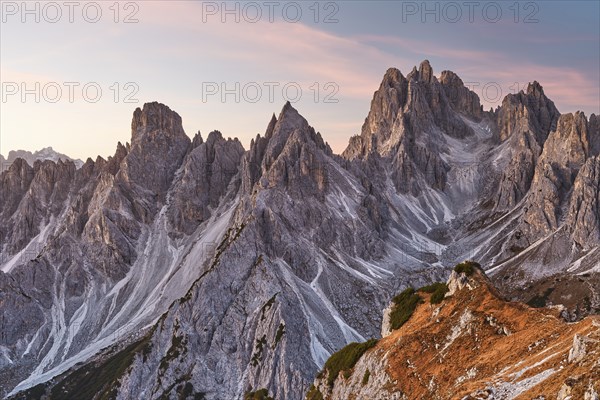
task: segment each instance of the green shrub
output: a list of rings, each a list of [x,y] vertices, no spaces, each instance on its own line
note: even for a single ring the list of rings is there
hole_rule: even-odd
[[[177,388],[178,400],[186,400],[191,397],[194,393],[194,388],[192,383],[190,382],[186,382],[185,384],[181,385]]]
[[[454,271],[458,273],[464,273],[468,276],[472,275],[473,271],[474,272],[475,268],[480,268],[480,264],[474,261],[473,261],[468,260],[461,263],[460,263],[455,266]]]
[[[439,288],[437,287],[443,283],[437,282],[432,284],[424,286],[418,289],[418,292],[431,293],[433,293]]]
[[[545,292],[541,295],[537,294],[529,300],[526,304],[534,308],[540,308],[545,307],[550,296],[554,290],[554,288],[549,288],[545,290]]]
[[[278,294],[279,293],[276,293],[265,303],[261,309],[261,321],[262,321],[266,318],[265,313],[267,311],[272,307]]]
[[[444,284],[444,285],[443,289],[435,292],[431,295],[430,299],[430,303],[433,304],[438,304],[442,302],[445,297],[445,296],[448,291],[448,287]]]
[[[363,374],[362,384],[363,386],[367,384],[369,380],[370,376],[370,371],[368,368],[365,372],[364,376]]]
[[[420,297],[413,288],[408,288],[392,299],[394,305],[390,315],[390,326],[392,330],[398,329],[409,320],[417,306],[421,301]]]
[[[273,400],[273,398],[268,395],[268,390],[263,388],[254,392],[249,392],[245,394],[244,399],[245,400]]]
[[[147,335],[138,341],[131,344],[122,350],[104,359],[92,361],[69,374],[52,388],[49,398],[59,400],[72,400],[76,398],[79,400],[89,400],[93,399],[106,400],[116,398],[116,393],[120,385],[120,379],[133,362],[136,355],[141,354],[150,343],[154,330],[151,330]],[[34,394],[41,392],[41,388],[35,387],[36,390]],[[40,398],[38,397],[26,397],[29,398]]]
[[[331,387],[341,371],[347,371],[352,369],[356,363],[365,352],[376,345],[378,341],[375,339],[371,339],[363,343],[351,343],[332,355],[325,364],[324,369],[329,372],[328,379],[328,383]]]
[[[322,393],[313,385],[311,385],[309,390],[306,396],[306,400],[324,400]]]
[[[47,390],[46,390],[49,385],[48,383],[42,383],[23,391],[19,393],[22,397],[20,398],[27,399],[37,399],[48,398],[42,396],[47,396]]]
[[[259,339],[257,339],[255,348],[256,350],[251,359],[251,366],[256,367],[259,363],[262,360],[264,347],[267,343],[266,335],[264,335]]]
[[[441,282],[438,282],[433,284],[423,287],[419,289],[420,292],[431,293],[430,302],[432,304],[437,304],[441,302],[444,298],[446,293],[448,292],[448,288],[446,284]]]
[[[275,348],[277,344],[278,344],[282,337],[285,333],[285,325],[282,323],[281,322],[276,333],[275,342],[273,345],[273,348]]]
[[[187,342],[183,340],[183,336],[176,336],[175,333],[172,337],[171,347],[168,349],[167,353],[161,360],[159,367],[159,371],[163,372],[167,369],[171,361],[172,361],[180,356],[182,352],[185,353],[185,346]]]

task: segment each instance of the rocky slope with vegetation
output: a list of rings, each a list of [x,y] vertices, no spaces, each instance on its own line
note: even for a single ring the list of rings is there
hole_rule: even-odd
[[[428,287],[416,290],[409,289],[393,299],[391,306],[390,332],[381,339],[351,344],[332,355],[309,391],[306,400],[411,399],[460,399],[465,400],[488,399],[561,399],[597,400],[600,392],[600,317],[590,317],[576,323],[568,324],[560,317],[558,308],[532,308],[521,303],[509,302],[502,299],[485,274],[476,264],[464,263],[457,267],[446,284],[438,284],[438,290]]]

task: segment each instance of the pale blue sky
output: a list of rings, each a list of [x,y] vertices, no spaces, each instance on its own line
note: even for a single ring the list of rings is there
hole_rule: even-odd
[[[429,59],[437,76],[444,68],[457,72],[465,82],[471,82],[481,98],[484,85],[488,91],[482,101],[486,107],[497,106],[501,101],[495,90],[502,89],[502,96],[537,79],[562,113],[582,110],[587,114],[600,112],[600,10],[598,1],[489,2],[481,1],[473,8],[472,22],[465,2],[427,2],[428,14],[422,8],[423,2],[362,1],[320,2],[275,2],[271,9],[266,1],[227,3],[233,14],[224,14],[222,2],[162,1],[119,2],[115,8],[113,1],[81,2],[73,10],[73,23],[69,22],[69,9],[59,0],[61,18],[47,2],[28,2],[32,14],[24,14],[20,2],[3,1],[0,31],[0,78],[3,92],[0,107],[0,153],[6,155],[12,149],[36,150],[48,146],[77,158],[112,155],[118,141],[129,141],[132,110],[146,102],[157,101],[167,104],[182,116],[186,132],[191,136],[200,129],[204,137],[216,128],[226,136],[239,137],[245,147],[257,133],[263,133],[272,113],[278,113],[288,97],[293,100],[298,86],[303,94],[294,105],[339,153],[352,135],[359,133],[372,97],[387,67],[398,67],[405,75],[423,59]],[[82,86],[91,82],[103,90],[96,104],[82,97]],[[234,91],[239,82],[239,103],[232,93],[221,99],[221,84]],[[40,102],[30,93],[22,100],[22,85],[34,91],[39,82]],[[69,86],[63,82],[76,82],[73,101],[69,101]],[[132,99],[139,103],[126,103],[125,96],[138,88]],[[94,24],[96,3],[103,13]],[[124,23],[122,19],[131,14],[136,23]],[[63,94],[53,104],[57,86]],[[219,92],[211,96],[206,90],[217,87]],[[90,85],[88,95],[93,99],[96,90]],[[269,86],[274,88],[273,98],[269,99]],[[113,22],[117,8],[120,22]],[[263,17],[253,24],[259,10]],[[329,93],[336,102],[326,102]],[[263,94],[257,98],[256,86]],[[296,18],[298,5],[302,15]],[[287,98],[282,89],[287,84]]]

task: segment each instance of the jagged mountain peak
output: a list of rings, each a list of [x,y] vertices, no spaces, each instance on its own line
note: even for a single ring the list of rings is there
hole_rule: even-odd
[[[382,86],[384,82],[398,82],[401,80],[406,79],[398,68],[393,67],[389,67],[384,74],[382,81]]]
[[[97,163],[100,165],[106,165],[106,169],[110,174],[115,175],[119,171],[120,165],[124,158],[126,157],[130,150],[130,146],[128,142],[124,145],[119,141],[114,155],[108,157],[108,161],[101,158],[97,159]]]
[[[162,147],[172,145],[175,141],[190,142],[183,129],[182,120],[178,113],[172,110],[167,106],[161,103],[154,102],[144,104],[143,108],[138,108],[134,111],[131,125],[132,129],[132,147],[138,148],[151,147]],[[156,142],[153,144],[149,143]]]
[[[408,81],[414,80],[418,80],[419,74],[419,72],[416,66],[413,66],[412,70],[408,73],[406,77]]]
[[[145,103],[142,109],[138,108],[134,111],[131,125],[132,131],[131,146],[119,166],[119,171],[116,175],[117,181],[135,191],[140,199],[145,198],[139,208],[141,214],[145,215],[144,220],[147,221],[154,216],[159,206],[164,203],[166,194],[172,182],[176,170],[181,166],[183,159],[191,147],[191,139],[184,133],[181,117],[167,106],[157,102]]]
[[[265,131],[265,137],[267,138],[271,138],[276,124],[278,120],[275,114],[276,113],[273,113],[270,121],[267,126],[267,127]]]
[[[462,114],[467,116],[476,121],[480,121],[484,116],[483,109],[478,95],[465,86],[461,78],[455,73],[449,70],[445,70],[441,73],[439,81],[444,88],[445,93],[453,109]]]
[[[565,131],[562,136],[573,136],[578,140],[583,141],[581,149],[583,151],[583,155],[586,159],[589,154],[589,146],[590,136],[588,130],[589,128],[587,119],[584,112],[580,111],[573,113],[562,114],[558,119],[556,131]]]
[[[534,99],[540,99],[546,102],[550,101],[546,95],[544,91],[543,87],[538,81],[534,80],[533,82],[528,82],[527,88],[523,89],[516,93],[511,93],[507,94],[503,100],[508,99],[506,98],[519,100],[522,102],[530,102]]]
[[[440,82],[442,83],[459,82],[460,84],[464,84],[461,78],[454,72],[450,70],[443,70],[440,75]]]
[[[309,124],[307,120],[287,101],[281,111],[278,118],[272,117],[267,127],[265,137],[268,141],[266,152],[267,159],[266,163],[267,169],[273,159],[277,157],[290,138],[291,135],[295,133],[294,138],[301,140],[307,140],[316,142],[321,148],[330,148],[325,144],[320,134],[316,132]],[[329,149],[326,151],[331,152]]]
[[[425,61],[422,61],[419,67],[419,79],[427,83],[431,83],[434,78],[433,70],[428,60],[423,60]]]
[[[538,81],[534,80],[534,81],[529,83],[527,87],[526,92],[528,95],[532,95],[536,97],[540,97],[545,96],[544,91],[542,86]]]
[[[145,103],[141,110],[138,106],[134,112],[131,125],[132,129],[132,143],[140,140],[145,134],[150,133],[154,134],[158,131],[165,133],[170,136],[175,137],[186,136],[182,124],[182,120],[178,113],[172,110],[167,106],[161,103],[155,102]]]
[[[200,131],[197,131],[197,132],[192,139],[192,149],[197,147],[203,143],[204,141],[203,139]]]
[[[343,154],[345,158],[364,158],[374,151],[382,155],[389,154],[400,142],[408,129],[416,136],[429,134],[439,128],[451,136],[460,138],[472,135],[472,129],[461,119],[465,117],[475,121],[481,120],[483,113],[478,96],[466,87],[461,79],[452,71],[444,71],[438,80],[429,61],[425,59],[419,66],[414,68],[405,78],[397,68],[389,68],[385,73],[378,90],[374,93],[369,113],[364,123],[359,137],[353,137]]]
[[[378,93],[384,92],[390,90],[398,90],[399,86],[398,85],[402,83],[407,83],[408,78],[404,76],[400,70],[394,67],[390,67],[385,72],[379,87],[377,91],[374,93],[374,97]]]
[[[514,133],[520,134],[529,131],[533,133],[538,144],[542,146],[546,139],[550,131],[556,129],[556,123],[560,114],[553,102],[546,96],[541,85],[536,81],[528,85],[526,91],[521,90],[518,94],[508,94],[503,100],[502,105],[498,111],[497,116],[497,124],[499,128],[500,140],[505,140]]]
[[[264,138],[257,135],[256,139],[251,142],[251,149],[257,146],[261,147],[265,145],[269,148],[271,153],[278,153],[286,142],[291,133],[297,130],[312,130],[306,119],[287,101],[283,107],[278,117],[273,114],[266,128]]]
[[[218,130],[212,130],[208,135],[206,139],[203,143],[205,143],[208,148],[213,148],[218,145],[226,143],[235,143],[237,148],[238,147],[243,150],[241,143],[238,138],[230,138],[232,137],[225,138],[222,133]]]
[[[11,173],[13,173],[22,174],[24,171],[29,170],[33,171],[33,167],[29,165],[27,161],[25,159],[21,158],[16,158],[10,165],[7,170]]]
[[[293,107],[288,100],[283,107],[277,119],[277,124],[280,131],[284,130],[295,129],[299,129],[307,127],[308,123],[306,119]],[[285,123],[285,127],[283,126]],[[273,121],[273,119],[270,120]]]
[[[184,159],[180,174],[171,190],[172,200],[167,213],[172,231],[172,236],[190,235],[197,229],[199,225],[211,217],[221,198],[226,192],[233,177],[237,174],[241,158],[244,153],[244,149],[238,139],[224,139],[220,131],[214,130],[209,133],[206,141],[198,140],[199,134],[194,140],[195,144]]]
[[[428,59],[421,61],[418,68],[414,65],[413,68],[406,78],[409,81],[415,80],[420,82],[431,83],[436,79],[433,72],[433,69]]]
[[[522,90],[515,94],[509,94],[503,99],[502,106],[495,112],[497,138],[501,142],[507,142],[512,155],[507,162],[507,168],[504,169],[496,204],[497,209],[506,210],[513,207],[523,198],[530,187],[538,159],[551,132],[556,130],[557,124],[560,114],[551,100],[547,98],[538,82],[533,82],[526,91]]]
[[[222,133],[218,130],[214,130],[210,132],[206,140],[207,142],[210,141],[214,142],[215,141],[222,140],[223,138],[223,137]]]
[[[287,101],[277,119],[274,114],[267,127],[264,138],[259,135],[251,141],[251,146],[242,163],[243,191],[248,193],[259,179],[263,176],[261,185],[264,187],[291,179],[298,174],[297,168],[300,158],[306,170],[306,157],[310,157],[315,164],[322,164],[322,156],[331,157],[333,153],[330,147],[299,112]],[[321,170],[319,179],[323,179],[323,171]],[[306,171],[302,174],[306,176]]]

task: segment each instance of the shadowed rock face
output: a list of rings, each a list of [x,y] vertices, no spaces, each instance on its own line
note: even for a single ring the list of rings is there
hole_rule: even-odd
[[[462,137],[472,134],[470,127],[456,114],[462,114],[473,119],[481,119],[482,113],[477,95],[465,87],[461,79],[450,71],[443,71],[440,82],[433,74],[433,70],[428,61],[424,60],[418,69],[414,68],[405,78],[400,71],[394,68],[388,69],[379,88],[374,95],[369,113],[362,128],[361,136],[351,138],[349,145],[343,154],[347,158],[365,157],[372,151],[376,151],[381,155],[388,155],[399,145],[406,134],[419,136],[428,131],[438,128],[453,136]]]
[[[550,131],[555,129],[557,120],[560,114],[552,101],[545,96],[542,86],[536,81],[529,84],[525,92],[522,91],[516,94],[510,94],[505,97],[501,106],[497,113],[497,122],[500,134],[500,139],[503,141],[516,133],[520,133],[531,131],[534,135],[537,142],[543,144],[547,137]]]
[[[453,138],[463,138],[474,135],[472,129],[465,119],[476,121],[481,120],[482,114],[477,95],[466,88],[460,79],[453,73],[446,71],[442,74],[441,83],[434,75],[429,62],[425,59],[418,69],[414,68],[406,78],[396,69],[388,69],[379,90],[374,94],[369,114],[363,126],[361,135],[352,138],[342,156],[350,160],[370,158],[375,154],[383,158],[384,163],[393,165],[393,174],[392,179],[398,191],[418,195],[423,188],[417,181],[420,175],[426,182],[427,186],[440,190],[445,189],[447,165],[440,156],[440,145],[443,140],[438,133],[443,132]]]
[[[567,225],[572,232],[573,239],[578,246],[584,249],[590,249],[597,245],[600,241],[600,159],[597,156],[589,158],[580,170],[575,181],[572,194],[567,217]]]
[[[166,201],[165,197],[172,181],[175,172],[179,167],[190,146],[190,140],[183,130],[180,116],[165,106],[157,103],[146,103],[142,110],[138,108],[134,113],[132,124],[131,148],[124,160],[116,177],[119,184],[126,187],[141,197],[134,200],[134,213],[145,222],[150,222],[159,208]]]
[[[382,304],[387,293],[392,291],[391,282],[404,279],[399,267],[385,257],[384,245],[368,207],[367,194],[356,179],[336,162],[329,147],[300,114],[288,104],[269,125],[265,136],[257,138],[242,160],[239,176],[255,182],[248,192],[233,179],[224,198],[237,198],[236,207],[208,263],[197,265],[197,275],[182,299],[172,303],[164,317],[147,339],[153,349],[143,358],[134,357],[120,390],[122,396],[148,396],[153,399],[172,391],[184,380],[197,391],[214,398],[236,398],[252,388],[265,388],[283,398],[300,398],[327,354],[344,345],[347,340],[362,340],[377,333],[378,317],[367,313],[366,304]],[[185,186],[185,171],[168,196],[174,200]],[[196,139],[196,146],[187,157],[188,165],[194,165],[195,153],[203,150],[203,143]],[[354,192],[354,198],[341,199],[337,194]],[[369,266],[378,260],[382,263],[377,273]],[[210,135],[206,143],[221,140],[216,133]],[[344,204],[340,201],[347,201],[346,205],[353,215],[343,212]],[[68,385],[75,377],[67,377],[63,385]],[[186,237],[182,234],[174,242]]]
[[[546,141],[541,155],[537,163],[528,198],[521,230],[528,230],[526,238],[535,241],[540,237],[557,229],[563,216],[563,212],[567,207],[574,181],[589,154],[589,135],[586,117],[580,112],[574,114],[564,114],[559,118],[556,130],[551,132]]]
[[[209,399],[236,398],[265,387],[277,399],[301,399],[328,356],[347,343],[380,335],[381,310],[400,289],[445,279],[454,264],[470,257],[482,263],[498,286],[513,299],[564,302],[574,319],[599,308],[595,266],[599,260],[598,165],[598,118],[577,113],[560,116],[538,83],[506,99],[496,112],[482,112],[477,95],[467,89],[458,75],[446,70],[437,78],[427,60],[406,76],[396,69],[389,69],[374,96],[360,135],[353,137],[343,155],[335,155],[321,136],[289,103],[269,121],[264,135],[257,135],[246,151],[237,139],[225,139],[219,131],[188,139],[178,114],[160,103],[149,103],[134,112],[131,143],[118,144],[113,158],[89,160],[78,170],[71,162],[41,162],[31,167],[18,159],[0,178],[0,241],[2,260],[0,279],[0,317],[9,327],[0,339],[0,389],[5,393],[30,387],[64,373],[45,389],[77,394],[77,383],[86,370],[106,381],[96,381],[95,394],[115,389],[117,398],[163,398],[195,393]],[[560,300],[567,279],[555,280],[556,273],[581,280],[581,299]],[[104,348],[108,349],[82,368],[64,372]],[[114,371],[109,360],[127,360],[126,369]],[[536,281],[555,294],[537,293]]]
[[[243,147],[238,140],[224,139],[219,131],[215,131],[210,133],[205,143],[199,134],[193,139],[197,144],[186,157],[181,174],[177,179],[172,191],[172,205],[168,210],[170,222],[173,232],[179,232],[189,235],[193,233],[195,229],[210,218],[212,209],[217,208],[222,197],[226,193],[229,184],[238,171],[238,166],[244,152]]]
[[[22,249],[39,233],[42,226],[48,223],[51,218],[56,218],[62,210],[72,185],[76,170],[75,165],[71,162],[36,161],[32,168],[22,159],[17,159],[6,172],[2,174],[1,181],[2,198],[0,230],[3,234],[0,240],[0,245],[5,248],[2,254],[13,254]]]
[[[3,394],[31,374],[36,376],[57,366],[65,365],[89,346],[107,344],[149,323],[167,308],[169,303],[183,295],[189,287],[189,267],[168,272],[168,263],[182,263],[181,258],[168,253],[167,240],[160,235],[161,210],[171,201],[178,206],[188,197],[199,197],[203,207],[217,209],[230,180],[235,174],[243,150],[238,141],[227,141],[217,134],[211,135],[206,143],[192,149],[190,140],[184,133],[179,116],[163,104],[151,103],[135,111],[132,123],[132,144],[118,144],[114,157],[89,159],[78,170],[71,161],[37,161],[32,168],[24,160],[18,159],[0,177],[0,228],[2,311],[2,336],[0,344],[7,357],[0,366]],[[194,207],[192,202],[187,208],[179,206],[183,218],[174,218],[170,234],[190,233],[203,222],[202,234],[214,220],[209,213],[199,220],[187,210]],[[210,173],[189,176],[198,157],[210,163]],[[129,328],[123,329],[124,324],[137,315],[140,319]],[[206,176],[215,183],[210,187],[201,186]],[[177,246],[190,249],[182,238]],[[188,165],[176,179],[176,173],[183,165]],[[175,181],[178,190],[171,190]],[[165,292],[154,292],[157,287]]]
[[[588,124],[588,128],[590,133],[590,154],[596,156],[600,155],[600,116],[594,115],[596,114],[591,114]]]
[[[445,70],[441,72],[440,81],[442,85],[449,102],[454,110],[460,113],[471,116],[476,119],[481,119],[483,116],[482,106],[477,95],[464,86],[463,81],[454,72]]]
[[[557,120],[560,115],[554,105],[545,95],[539,83],[529,84],[526,92],[522,91],[515,95],[511,94],[507,95],[503,101],[501,108],[496,111],[498,132],[500,140],[509,142],[507,146],[511,153],[511,160],[502,174],[496,205],[497,210],[507,211],[516,206],[523,198],[530,188],[537,162],[550,131],[555,130]]]

